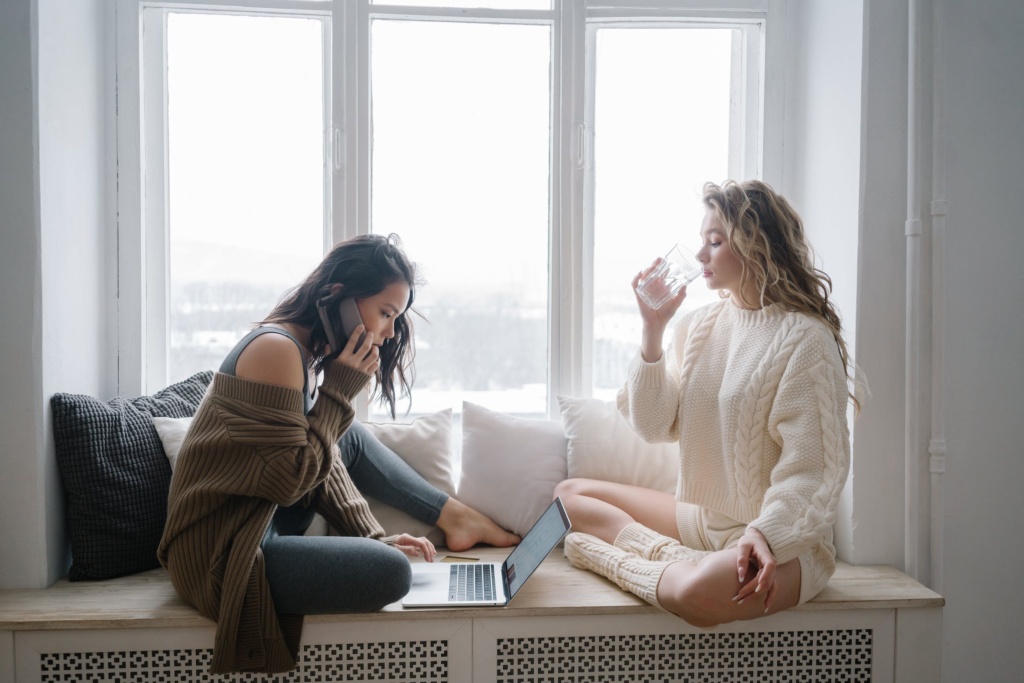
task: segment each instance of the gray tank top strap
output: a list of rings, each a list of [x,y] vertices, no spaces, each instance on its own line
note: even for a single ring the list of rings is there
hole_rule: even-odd
[[[236,369],[237,359],[252,340],[266,333],[276,333],[287,337],[293,341],[300,351],[304,372],[303,396],[304,400],[304,413],[308,414],[315,402],[315,397],[309,386],[309,376],[306,350],[294,335],[282,328],[272,327],[257,327],[244,336],[226,356],[220,367],[220,372],[234,376],[236,375]]]

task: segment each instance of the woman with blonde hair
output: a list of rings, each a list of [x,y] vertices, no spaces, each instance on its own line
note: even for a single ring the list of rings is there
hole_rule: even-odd
[[[850,364],[838,314],[829,299],[831,279],[815,267],[801,220],[787,200],[761,181],[729,182],[704,185],[703,244],[697,254],[707,287],[719,290],[722,300],[685,314],[675,326],[668,352],[661,350],[664,331],[686,296],[686,288],[659,309],[652,309],[636,296],[643,325],[641,345],[617,399],[618,407],[636,432],[649,442],[679,442],[680,468],[676,495],[615,483],[581,479],[566,480],[557,487],[575,529],[565,540],[565,554],[573,565],[594,571],[659,607],[701,628],[754,618],[802,604],[820,592],[836,568],[832,529],[836,506],[849,470],[849,437],[846,418]],[[633,290],[657,262],[633,278]]]

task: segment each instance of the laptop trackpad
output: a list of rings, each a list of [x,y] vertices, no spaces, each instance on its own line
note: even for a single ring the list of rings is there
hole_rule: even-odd
[[[422,563],[413,563],[412,579],[410,591],[403,601],[405,606],[420,606],[443,605],[448,603],[450,581],[451,565],[446,563]]]
[[[450,564],[432,563],[415,563],[412,573],[412,586],[422,589],[436,589],[447,596],[451,566]]]

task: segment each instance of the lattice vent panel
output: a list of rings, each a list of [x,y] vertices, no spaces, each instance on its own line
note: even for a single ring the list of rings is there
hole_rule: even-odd
[[[721,633],[532,637],[503,638],[497,641],[497,683],[581,683],[623,681],[650,681],[763,683],[819,682],[824,683],[872,681],[872,631],[868,629],[751,633]]]
[[[272,676],[249,674],[216,675],[209,672],[212,653],[210,649],[45,653],[41,655],[41,682],[46,683],[84,683],[88,682],[121,683],[214,683],[234,681],[255,681],[271,683],[326,683],[360,681],[447,682],[449,656],[447,640],[433,641],[419,641],[308,645],[302,647],[298,668],[286,674]]]

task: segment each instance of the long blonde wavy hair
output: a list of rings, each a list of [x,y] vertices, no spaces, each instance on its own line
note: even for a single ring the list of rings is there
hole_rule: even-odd
[[[801,312],[823,322],[831,331],[835,339],[848,380],[848,391],[857,411],[861,405],[850,388],[854,374],[843,334],[840,316],[830,300],[832,280],[825,272],[814,266],[814,252],[806,236],[801,218],[785,198],[773,190],[771,186],[759,180],[748,180],[742,182],[726,181],[721,185],[709,182],[704,185],[703,204],[714,213],[726,232],[731,249],[741,263],[740,284],[738,294],[745,305],[759,308],[773,303],[788,311]],[[757,291],[758,301],[746,301],[746,292]]]

